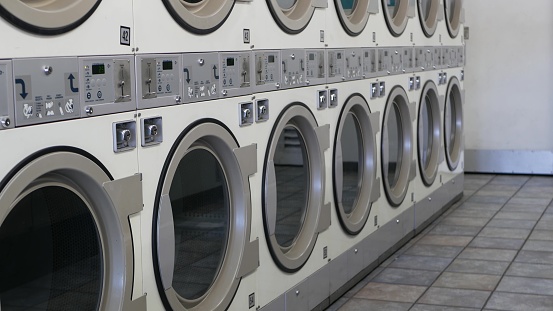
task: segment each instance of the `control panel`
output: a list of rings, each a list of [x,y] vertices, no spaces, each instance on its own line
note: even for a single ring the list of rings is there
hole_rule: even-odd
[[[184,54],[183,59],[183,67],[182,71],[183,75],[183,102],[188,103],[216,99],[220,97],[219,87],[220,77],[220,69],[218,53],[194,53],[190,54]]]
[[[146,56],[137,56],[137,76],[139,77],[138,90],[138,108],[147,108],[163,106],[180,103],[181,99],[180,83],[181,59],[179,55],[150,55]]]
[[[255,71],[254,73],[255,77],[255,81],[254,92],[260,92],[269,91],[279,89],[281,86],[281,71],[280,66],[281,62],[280,57],[280,52],[276,50],[270,51],[256,51],[253,58]]]
[[[414,71],[416,66],[415,61],[415,51],[414,47],[404,47],[402,51],[403,55],[402,56],[402,64],[403,72],[409,73]]]
[[[465,46],[461,46],[457,47],[457,53],[458,59],[457,66],[461,67],[465,66]]]
[[[417,71],[426,71],[433,70],[434,64],[434,57],[432,48],[426,47],[417,47],[415,50],[416,67]]]
[[[0,130],[8,129],[14,127],[13,94],[13,87],[11,83],[12,79],[12,67],[11,62],[7,61],[0,61]]]
[[[92,116],[108,114],[136,109],[136,105],[133,100],[134,83],[135,79],[134,74],[134,58],[122,56],[117,58],[105,57],[87,57],[79,58],[80,76],[79,78],[81,90],[80,95],[82,106],[81,117]]]
[[[304,50],[283,50],[281,54],[282,60],[282,88],[291,88],[303,86],[305,85],[305,75],[306,68],[305,63],[305,54]]]
[[[363,74],[364,78],[371,78],[376,76],[377,74],[377,50],[373,48],[366,48],[364,49],[363,50]]]
[[[325,64],[325,54],[324,50],[306,50],[306,59],[306,85],[317,85],[326,83]]]
[[[346,80],[355,80],[363,78],[363,52],[360,48],[358,49],[350,49],[346,50],[345,55],[346,66],[345,70],[345,74]]]
[[[328,83],[339,82],[345,80],[345,50],[327,50],[328,68],[328,76],[327,81]]]
[[[378,51],[378,70],[379,74],[384,75],[388,75],[392,73],[392,59],[391,52],[389,49],[385,48],[380,48]]]
[[[442,61],[442,48],[440,47],[435,46],[430,48],[432,52],[432,61],[433,59],[432,69],[441,69],[443,64]]]
[[[391,74],[399,74],[403,73],[403,55],[402,53],[403,49],[401,48],[392,48],[390,53],[391,55]]]
[[[220,53],[219,55],[220,71],[219,78],[221,93],[222,97],[237,96],[251,93],[251,77],[250,54],[249,52],[233,52],[231,53]]]
[[[78,68],[78,60],[75,56],[74,58],[53,58],[31,59],[19,59],[13,61],[15,106],[15,120],[16,126],[31,125],[75,118],[80,117],[79,79]]]

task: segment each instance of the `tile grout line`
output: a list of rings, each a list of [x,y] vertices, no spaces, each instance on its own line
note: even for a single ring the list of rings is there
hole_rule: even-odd
[[[530,177],[506,202],[502,204],[501,208],[497,210],[494,214],[478,232],[477,234],[473,236],[471,240],[452,260],[449,265],[444,268],[440,273],[436,279],[421,295],[414,303],[410,310],[417,304],[418,304],[420,300],[436,282],[458,257],[470,244],[481,232],[495,216],[507,203],[523,186],[523,185],[527,183]],[[495,179],[499,175],[494,175],[489,181],[480,187],[461,204],[456,209],[466,202],[472,197],[478,193],[481,189],[490,184],[491,181]],[[481,309],[483,309],[487,303],[489,296],[484,304]],[[458,306],[448,306],[451,307],[460,307]]]
[[[485,308],[491,298],[496,291],[512,265],[513,264],[525,245],[532,234],[534,232],[535,228],[547,210],[547,206],[542,213],[540,217],[530,231],[528,235],[524,240],[524,242],[521,247],[517,251],[515,255],[511,261],[510,260],[509,264],[502,275],[501,275],[499,280],[488,298],[482,308]],[[507,202],[509,202],[533,177],[530,177],[520,188],[517,192],[515,192]],[[552,198],[547,205],[548,206],[553,202]],[[518,294],[524,294],[522,293],[515,293]],[[500,212],[501,210],[504,206],[499,210]]]

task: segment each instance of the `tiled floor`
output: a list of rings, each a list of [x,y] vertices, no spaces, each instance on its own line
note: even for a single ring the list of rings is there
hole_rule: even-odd
[[[465,196],[438,219],[326,310],[329,311],[377,310],[394,311],[408,310],[415,311],[457,311],[488,310],[553,311],[553,177],[539,177],[492,175],[466,175],[465,177]]]

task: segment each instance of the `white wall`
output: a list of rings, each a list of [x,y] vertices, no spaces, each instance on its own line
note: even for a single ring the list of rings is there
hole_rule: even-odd
[[[470,37],[466,40],[467,62],[465,73],[465,81],[466,97],[464,114],[465,118],[465,126],[466,170],[552,174],[553,168],[553,86],[553,1],[549,0],[516,1],[512,0],[465,0],[466,26],[470,27]],[[529,161],[542,163],[528,163]]]

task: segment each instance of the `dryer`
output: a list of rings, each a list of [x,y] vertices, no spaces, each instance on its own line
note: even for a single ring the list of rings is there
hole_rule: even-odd
[[[375,79],[329,84],[330,93],[337,97],[337,104],[328,109],[331,138],[331,155],[326,160],[327,197],[331,203],[331,226],[329,230],[330,241],[328,250],[330,271],[330,294],[341,293],[345,284],[379,258],[379,254],[375,252],[374,245],[369,245],[369,236],[377,230],[377,226],[373,222],[377,219],[382,198],[380,194],[381,180],[376,177],[379,167],[379,151],[380,111],[375,110],[376,106],[384,107],[385,96],[379,96],[380,81]]]
[[[399,75],[383,79],[386,85],[385,94],[386,101],[383,107],[375,107],[376,111],[381,111],[380,157],[380,171],[376,174],[382,181],[381,191],[386,199],[380,206],[378,218],[375,222],[379,228],[376,232],[378,253],[391,254],[398,242],[411,236],[414,229],[414,197],[415,186],[413,181],[417,175],[416,168],[415,143],[416,113],[416,103],[417,99],[413,92],[408,91],[408,86],[412,75]]]
[[[216,60],[219,53],[209,54],[175,54],[152,54],[137,56],[138,86],[140,134],[139,161],[143,178],[144,204],[142,228],[144,272],[145,278],[144,291],[148,296],[148,310],[247,310],[256,303],[256,270],[259,264],[259,234],[254,232],[252,204],[259,196],[258,186],[253,178],[257,173],[256,125],[253,119],[253,102],[251,96],[239,96],[234,98],[202,101],[199,94],[209,89],[200,87],[215,74],[212,67],[207,66],[214,56]],[[162,82],[162,91],[152,94],[149,75],[170,77]],[[197,88],[193,88],[191,103],[176,105],[180,98],[189,96],[181,81],[186,79]],[[188,66],[191,76],[183,74]],[[200,66],[199,58],[204,60]]]
[[[368,25],[372,25],[376,22],[372,19],[379,19],[379,0],[335,0],[328,3],[329,7],[325,10],[326,16],[326,24],[325,28],[329,30],[325,34],[325,42],[328,48],[368,47],[375,45],[372,36],[374,30]]]
[[[260,240],[260,265],[257,271],[257,288],[258,306],[265,310],[311,310],[328,298],[330,281],[327,268],[330,218],[330,204],[326,201],[325,188],[325,160],[329,153],[329,129],[325,109],[327,91],[324,86],[311,86],[255,94],[257,104],[264,103],[270,107],[270,117],[261,123],[257,132],[259,161],[258,170],[262,190],[260,200],[253,205],[258,207],[256,221],[258,232],[264,233]]]
[[[445,161],[440,165],[439,170],[442,176],[442,183],[458,184],[457,185],[451,196],[462,194],[462,186],[458,186],[462,181],[462,177],[464,169],[464,123],[463,118],[464,96],[464,88],[463,84],[464,76],[464,72],[462,68],[457,68],[444,71],[447,75],[441,88],[445,96],[443,117],[444,149]]]
[[[465,21],[465,13],[464,9],[463,0],[443,0],[444,19],[444,23],[437,29],[437,33],[441,38],[441,43],[445,46],[458,46],[464,44],[464,40],[463,25]]]
[[[429,46],[440,45],[441,37],[440,39],[439,29],[444,26],[444,10],[442,0],[422,0],[417,2],[417,12],[419,24],[419,30],[415,32],[415,36],[414,40],[417,46]]]
[[[323,0],[268,0],[264,1],[253,1],[252,13],[249,17],[255,22],[251,34],[251,40],[252,48],[256,50],[279,49],[320,48],[324,48],[325,36],[325,12],[328,8],[327,1]]]
[[[381,6],[382,16],[380,24],[376,26],[376,41],[380,47],[384,47],[397,46],[395,47],[411,46],[414,44],[415,32],[420,31],[418,26],[414,19],[416,15],[416,4],[415,0],[380,0]]]
[[[0,58],[52,57],[69,56],[129,54],[133,52],[131,47],[133,27],[132,0],[110,1],[91,0],[75,1],[46,0],[32,1],[18,1],[2,0],[0,4],[0,30],[4,41],[10,44],[4,44],[0,53]]]
[[[137,54],[148,53],[210,52],[217,51],[233,51],[250,50],[250,34],[254,27],[252,16],[253,3],[250,1],[218,0],[162,0],[158,1],[142,0],[134,0],[132,11],[134,11],[136,48]]]
[[[39,309],[146,310],[145,299],[142,295],[141,241],[137,236],[140,226],[140,213],[142,209],[141,184],[135,146],[135,112],[127,112],[127,102],[117,102],[118,80],[114,78],[120,69],[115,66],[105,67],[105,72],[96,76],[106,80],[106,86],[100,85],[104,101],[111,104],[111,113],[93,118],[79,119],[81,106],[86,106],[81,93],[72,91],[77,87],[83,91],[86,67],[78,64],[106,65],[114,60],[62,58],[21,59],[10,61],[0,61],[0,113],[1,117],[0,138],[3,148],[10,151],[3,155],[0,167],[0,234],[2,278],[0,282],[0,309]],[[27,103],[20,88],[24,82],[27,87],[25,91],[33,103]],[[67,79],[70,74],[80,78],[81,85],[72,85],[73,79]],[[125,98],[133,103],[135,98]],[[46,74],[44,68],[52,69]],[[87,103],[91,107],[98,103]]]
[[[444,110],[444,96],[440,94],[438,87],[440,82],[436,71],[422,72],[414,79],[421,82],[416,87],[419,91],[415,93],[419,98],[417,109],[416,145],[417,165],[417,176],[415,179],[415,199],[416,203],[415,216],[415,227],[417,228],[421,226],[448,202],[442,202],[440,192],[442,185],[442,177],[439,171],[439,167],[445,158],[443,146],[443,132],[442,117]]]

